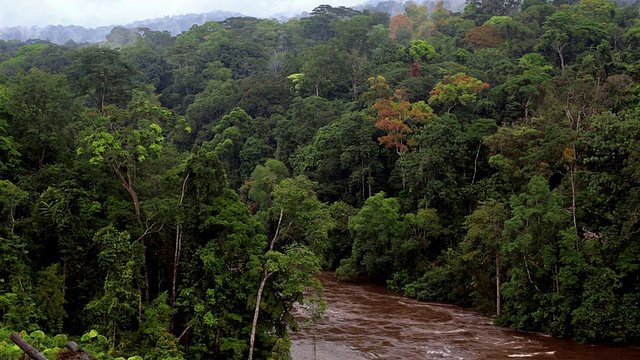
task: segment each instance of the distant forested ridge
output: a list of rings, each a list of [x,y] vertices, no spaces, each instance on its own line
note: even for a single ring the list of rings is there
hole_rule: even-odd
[[[30,26],[26,24],[22,26],[0,27],[0,40],[17,40],[23,42],[43,40],[60,45],[73,45],[73,43],[97,43],[104,42],[108,34],[115,28],[123,28],[133,31],[141,29],[147,29],[155,31],[167,31],[175,36],[190,29],[192,25],[201,25],[209,21],[221,21],[233,17],[243,17],[243,14],[232,12],[217,10],[206,13],[166,16],[162,18],[142,20],[127,24],[122,24],[92,28],[87,28],[75,25],[64,25]],[[387,13],[391,16],[403,13],[406,6],[413,2],[389,1],[379,1],[373,0],[353,8],[360,11],[365,10],[372,13],[379,12]],[[447,9],[458,11],[462,10],[464,4],[460,1],[447,0],[442,3]],[[280,14],[273,14],[270,18],[285,22],[290,18]],[[433,8],[438,2],[431,0],[422,2],[423,5]],[[309,16],[309,12],[304,12],[294,17],[300,18]]]
[[[289,358],[289,332],[298,328],[291,312],[297,301],[316,319],[323,313],[322,287],[313,274],[330,267],[345,281],[368,277],[417,299],[461,304],[495,316],[496,324],[588,342],[635,343],[640,342],[640,19],[637,9],[601,0],[571,2],[472,0],[458,13],[439,3],[428,6],[409,3],[400,14],[319,5],[306,17],[285,21],[239,17],[193,25],[178,35],[162,30],[113,28],[99,45],[0,40],[0,338],[16,330],[50,355],[72,338],[103,359],[140,355],[147,359]],[[0,353],[17,360],[20,351],[0,341]]]
[[[45,40],[55,44],[62,45],[69,43],[95,43],[104,42],[108,34],[115,28],[120,27],[130,29],[148,29],[156,31],[167,31],[175,35],[177,35],[187,30],[194,24],[200,25],[209,21],[221,21],[230,17],[244,16],[242,14],[218,10],[207,13],[169,16],[162,18],[137,21],[130,24],[122,25],[102,26],[94,28],[87,28],[75,25],[57,25],[53,24],[45,26],[30,26],[26,25],[22,26],[4,27],[0,27],[0,39],[7,41],[14,40],[25,42],[32,40]]]

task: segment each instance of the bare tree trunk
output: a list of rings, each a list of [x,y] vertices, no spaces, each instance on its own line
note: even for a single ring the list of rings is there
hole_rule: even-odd
[[[131,171],[128,166],[126,169],[126,179],[120,170],[120,166],[112,163],[111,165],[113,168],[116,175],[125,189],[130,195],[134,206],[136,219],[138,223],[142,224],[139,199],[135,190],[133,187]],[[144,249],[142,255],[144,284],[145,302],[149,304],[150,298],[149,279],[146,258],[146,249],[144,239],[140,237],[140,242]],[[139,311],[139,319],[142,315],[140,306]]]
[[[220,326],[217,326],[216,328],[216,332],[214,350],[214,354],[218,355],[220,352],[221,329]]]
[[[473,185],[475,182],[477,171],[477,165],[480,152],[482,143],[482,139],[479,143],[476,154],[474,162],[474,171],[471,184]]]
[[[553,271],[554,275],[554,285],[556,294],[560,294],[559,283],[559,271],[557,263],[553,265],[555,266],[554,267]]]
[[[187,333],[190,329],[191,329],[192,325],[190,325],[186,327],[183,331],[178,337],[177,340],[180,341]]]
[[[174,260],[172,278],[172,285],[170,305],[173,310],[175,303],[176,297],[177,281],[177,277],[181,253],[182,235],[182,229],[181,224],[178,223],[176,226],[176,234],[175,243]],[[180,199],[179,204],[182,205],[184,199],[186,188],[187,181],[189,177],[189,172],[184,178],[182,186]],[[170,323],[170,332],[173,332],[173,315],[172,313]]]
[[[138,327],[141,328],[142,324],[142,290],[140,286],[138,284],[138,306],[137,304],[138,310],[138,315],[137,319],[138,323]]]
[[[362,196],[363,202],[365,199],[365,176],[364,171],[361,176],[361,178],[362,184],[361,182],[362,188]]]
[[[134,188],[133,187],[133,181],[129,167],[127,167],[126,176],[127,174],[128,185],[126,188],[129,192],[131,196],[134,206],[135,210],[136,218],[138,222],[142,222],[141,219],[141,213],[139,201],[137,194]]]
[[[454,104],[447,108],[447,114],[450,114],[450,111],[456,106],[455,102]]]
[[[576,249],[578,249],[579,245],[579,238],[577,222],[576,207],[577,207],[576,202],[576,190],[575,179],[574,166],[575,165],[571,164],[570,171],[570,178],[572,197],[572,213],[574,229],[576,233],[577,238],[576,241]]]
[[[146,260],[146,247],[144,243],[144,240],[140,241],[144,248],[142,253],[143,270],[145,297],[145,303],[148,304],[150,303],[150,291],[149,278],[147,265]]]
[[[15,230],[16,224],[15,213],[15,209],[11,209],[10,211],[11,223],[11,227],[10,234],[13,235]]]
[[[177,273],[178,273],[179,261],[181,251],[182,233],[180,224],[176,224],[176,234],[175,243],[174,260],[172,278],[172,283],[171,300],[170,304],[173,309],[176,297]]]
[[[406,174],[405,170],[404,165],[401,165],[401,179],[402,189],[405,190],[406,190]]]
[[[531,96],[529,96],[525,105],[525,123],[528,123],[529,121],[529,117],[528,115],[529,111],[529,107],[531,100]]]
[[[250,346],[249,351],[248,360],[252,360],[253,356],[253,352],[255,343],[255,337],[259,315],[260,304],[264,288],[266,283],[268,279],[273,273],[268,271],[267,263],[265,259],[263,274],[263,278],[262,279],[257,293],[256,304],[254,311],[254,314],[250,339]],[[277,227],[273,238],[270,243],[269,251],[272,251],[275,244],[278,239],[282,220],[283,218],[284,210],[285,209],[281,208]]]
[[[67,259],[65,258],[63,258],[63,263],[62,276],[63,280],[62,291],[62,297],[64,300],[66,293],[66,281]]]
[[[314,328],[313,335],[313,360],[316,360],[317,358],[317,344],[316,335],[316,331]]]
[[[500,252],[498,249],[496,252],[496,315],[500,316],[501,308],[501,278],[500,271],[501,263]]]
[[[120,166],[115,164],[110,164],[113,168],[115,173],[122,185],[125,189],[131,196],[135,211],[136,220],[141,223],[141,214],[138,196],[133,186],[132,181],[130,170],[127,167],[126,172],[126,177],[122,174],[120,170]]]
[[[176,295],[177,276],[181,251],[182,235],[182,229],[180,224],[176,224],[176,235],[175,244],[174,259],[172,279],[171,306],[172,309],[175,303]],[[180,198],[179,205],[182,205],[184,198],[186,189],[186,185],[190,174],[188,173],[184,178],[181,190],[181,194]]]
[[[38,169],[42,169],[45,156],[45,149],[46,148],[42,147],[41,156],[39,157],[38,164]]]
[[[540,290],[537,285],[537,284],[533,282],[530,271],[528,267],[528,264],[526,256],[528,255],[524,254],[523,257],[525,264],[525,268],[527,272],[529,282],[533,285],[538,292],[540,292]]]
[[[256,305],[254,310],[254,314],[250,339],[250,348],[248,358],[248,360],[252,360],[253,356],[253,352],[255,343],[255,336],[256,332],[262,294],[266,283],[268,279],[273,273],[268,272],[265,262],[265,266],[262,280],[259,287],[256,300]]]
[[[565,63],[563,54],[563,50],[568,44],[561,44],[563,45],[558,44],[557,47],[557,52],[559,56],[561,64],[561,75],[563,79],[565,76]]]
[[[103,90],[100,97],[100,113],[104,115],[104,109],[106,105],[105,104],[105,93]]]
[[[353,57],[353,60],[351,64],[352,71],[351,84],[351,88],[350,90],[352,94],[352,100],[355,101],[357,100],[358,91],[358,87],[360,82],[360,73],[364,62],[364,58],[359,56],[358,50],[354,50],[350,53]]]
[[[372,180],[371,171],[369,168],[368,179],[368,194],[370,198],[372,195]]]

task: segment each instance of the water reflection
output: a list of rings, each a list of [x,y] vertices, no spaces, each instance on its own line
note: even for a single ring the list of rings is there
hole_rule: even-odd
[[[517,358],[540,359],[561,359],[565,360],[580,359],[607,360],[640,359],[640,347],[625,347],[581,345],[568,340],[557,339],[537,334],[523,333],[491,325],[491,319],[461,308],[445,304],[421,302],[405,298],[378,285],[360,285],[337,282],[331,272],[323,272],[322,277],[328,304],[328,309],[323,319],[313,327],[302,327],[300,333],[291,334],[293,359],[491,359],[508,359]]]

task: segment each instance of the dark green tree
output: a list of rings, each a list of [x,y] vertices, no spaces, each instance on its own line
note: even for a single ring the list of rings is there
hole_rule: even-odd
[[[393,198],[386,198],[384,192],[379,192],[368,199],[356,215],[349,219],[349,228],[354,240],[351,256],[343,261],[337,271],[338,275],[347,278],[359,275],[366,275],[381,280],[386,280],[393,274],[393,257],[392,246],[401,233],[402,224],[399,212],[400,206],[397,200]]]
[[[86,98],[87,103],[94,107],[101,113],[109,105],[125,106],[131,98],[135,71],[132,65],[124,60],[123,56],[116,50],[97,47],[89,47],[76,50],[69,55],[72,61],[66,72],[70,86],[76,96]]]
[[[17,76],[16,84],[11,87],[8,93],[8,110],[12,115],[10,123],[16,140],[20,145],[18,149],[23,156],[24,163],[28,166],[36,165],[40,169],[46,164],[58,161],[58,157],[68,154],[67,147],[70,141],[66,126],[71,122],[73,114],[71,107],[71,95],[65,77],[61,75],[52,75],[33,67],[27,74]]]

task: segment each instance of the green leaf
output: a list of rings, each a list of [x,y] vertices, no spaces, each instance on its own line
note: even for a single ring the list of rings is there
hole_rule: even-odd
[[[42,339],[46,338],[46,336],[43,331],[39,330],[37,330],[33,332],[29,335],[34,339]]]

